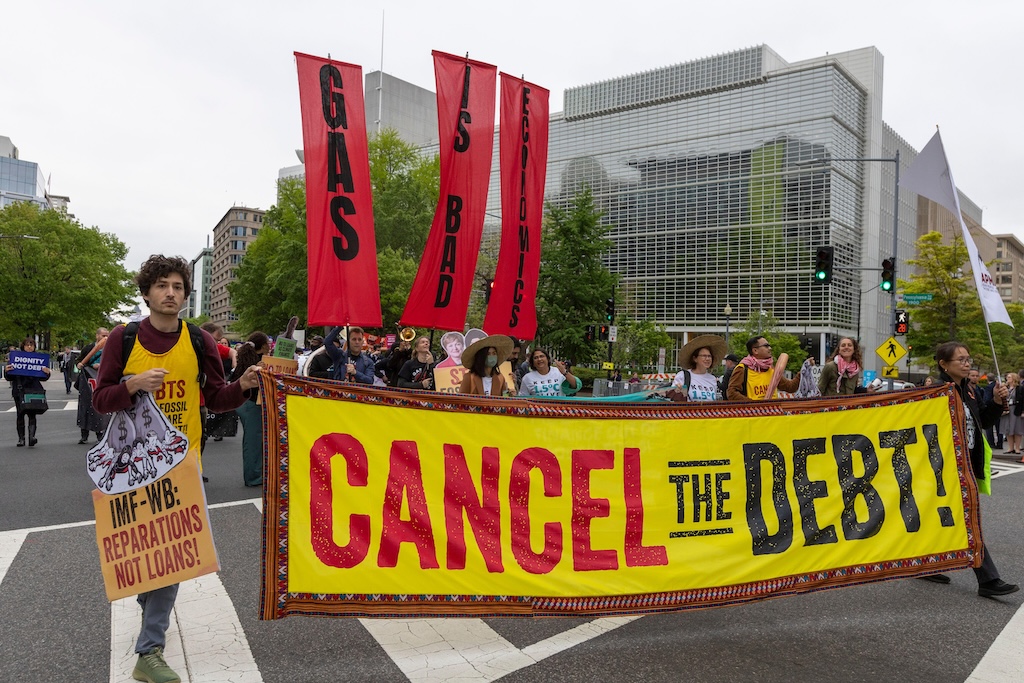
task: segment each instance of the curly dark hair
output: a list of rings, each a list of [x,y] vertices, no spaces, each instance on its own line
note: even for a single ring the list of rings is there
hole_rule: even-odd
[[[160,278],[165,277],[172,273],[179,273],[182,277],[186,293],[191,292],[191,269],[188,261],[180,257],[169,257],[161,255],[151,255],[142,265],[138,273],[135,277],[135,281],[143,297],[147,296],[150,288]]]
[[[262,348],[269,345],[269,336],[260,331],[255,331],[248,336],[247,341],[236,348],[237,354],[237,363],[232,377],[239,378],[250,366],[258,364],[261,359],[257,351]]]

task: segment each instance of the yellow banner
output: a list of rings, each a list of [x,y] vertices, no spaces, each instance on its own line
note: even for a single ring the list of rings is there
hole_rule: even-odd
[[[603,404],[585,401],[536,401],[417,395],[264,373],[260,378],[268,398],[268,459],[272,464],[265,517],[263,618],[309,613],[350,615],[553,615],[614,614],[711,606],[967,566],[980,562],[976,488],[960,447],[962,407],[951,388],[824,400],[697,404]]]
[[[108,495],[94,489],[92,493],[96,518],[96,533],[102,572],[108,600],[115,600],[173,584],[219,570],[219,560],[214,546],[204,491],[198,466],[197,450],[193,449],[161,479],[122,494]]]

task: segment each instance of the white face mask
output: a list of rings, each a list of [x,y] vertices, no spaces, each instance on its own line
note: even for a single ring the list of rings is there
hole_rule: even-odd
[[[486,367],[492,368],[497,365],[497,357],[492,355],[488,355],[485,361]]]

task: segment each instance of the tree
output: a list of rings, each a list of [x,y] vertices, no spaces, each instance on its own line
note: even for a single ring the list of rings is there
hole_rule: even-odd
[[[377,254],[380,287],[382,315],[385,332],[390,331],[389,325],[398,321],[404,309],[418,266],[418,261],[391,247],[385,247]]]
[[[301,323],[308,319],[308,287],[306,211],[304,183],[298,179],[283,179],[278,184],[278,203],[266,212],[262,229],[256,240],[250,243],[237,270],[237,279],[227,286],[238,320],[230,330],[243,336],[257,329],[272,334],[285,329],[291,316],[297,315]]]
[[[777,360],[781,353],[786,353],[789,357],[786,369],[794,373],[799,371],[808,354],[806,350],[802,348],[798,337],[782,331],[778,320],[769,310],[753,311],[737,333],[730,337],[730,351],[741,358],[747,355],[746,344],[749,339],[755,337],[765,337],[772,346],[773,357]]]
[[[935,367],[933,357],[935,348],[942,342],[953,340],[961,342],[971,349],[972,355],[982,363],[992,360],[979,300],[971,275],[963,273],[962,267],[968,259],[967,249],[961,237],[955,236],[951,244],[943,244],[941,233],[931,232],[918,238],[916,248],[917,257],[907,262],[917,268],[907,280],[899,279],[897,285],[899,294],[931,293],[932,299],[913,306],[910,313],[911,326],[906,339],[912,361]],[[996,325],[994,329],[1006,326]]]
[[[96,227],[86,228],[62,210],[43,209],[31,202],[18,202],[0,210],[0,235],[9,236],[0,240],[0,292],[4,292],[4,303],[0,310],[0,337],[19,340],[27,335],[48,334],[60,339],[91,339],[96,327],[107,324],[111,315],[125,312],[137,292],[130,272],[121,264],[127,255],[127,247],[112,234],[102,232]],[[17,235],[32,235],[40,239],[18,239]]]
[[[585,188],[565,207],[548,203],[542,241],[542,255],[537,299],[538,327],[537,338],[544,344],[558,350],[559,355],[579,363],[590,361],[598,354],[595,345],[587,343],[584,338],[586,326],[603,319],[606,299],[613,296],[616,278],[601,262],[601,255],[612,246],[607,234],[612,227],[600,224],[601,212],[596,209],[590,188]]]
[[[387,128],[369,138],[370,176],[373,195],[373,208],[377,251],[390,248],[414,259],[421,258],[432,220],[436,209],[439,191],[439,160],[436,154],[431,158],[422,157],[414,146],[402,140],[394,129]]]
[[[620,368],[628,366],[638,368],[656,365],[659,348],[672,349],[672,338],[650,318],[638,321],[625,316],[617,323],[617,340],[613,345],[613,358],[616,368]]]

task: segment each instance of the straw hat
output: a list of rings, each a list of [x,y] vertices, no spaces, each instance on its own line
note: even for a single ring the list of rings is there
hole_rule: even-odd
[[[680,350],[678,358],[680,366],[687,369],[692,370],[694,366],[691,359],[693,355],[698,349],[708,347],[712,355],[712,367],[717,366],[728,352],[728,348],[725,341],[721,336],[715,335],[701,335],[694,338],[690,341]]]
[[[497,334],[480,338],[474,341],[464,349],[462,356],[462,365],[468,369],[472,368],[477,352],[487,348],[494,347],[497,351],[499,367],[506,360],[511,353],[513,348],[513,343],[509,336]]]

